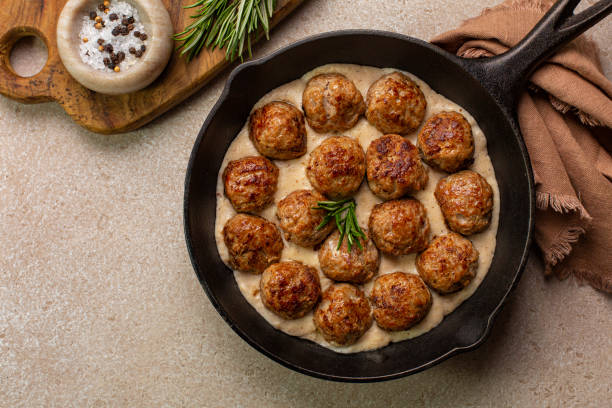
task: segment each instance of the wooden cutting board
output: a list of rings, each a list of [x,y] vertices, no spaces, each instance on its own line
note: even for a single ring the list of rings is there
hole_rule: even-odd
[[[0,93],[23,103],[58,102],[75,122],[94,132],[108,134],[124,132],[139,128],[179,103],[198,90],[228,64],[223,50],[210,51],[206,50],[189,63],[175,51],[167,67],[157,80],[141,91],[118,96],[108,96],[88,90],[73,79],[63,66],[56,47],[56,23],[66,0],[12,0],[3,2],[0,11]],[[9,58],[12,47],[22,37],[35,35],[44,41],[48,49],[48,61],[42,70],[34,76],[26,78],[18,76],[10,66]],[[193,11],[181,8],[194,0],[163,0],[170,14],[175,32],[181,32]],[[275,25],[294,10],[304,0],[280,0],[270,25]]]

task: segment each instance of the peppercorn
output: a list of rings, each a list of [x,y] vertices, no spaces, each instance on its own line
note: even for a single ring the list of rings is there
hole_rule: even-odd
[[[127,26],[121,26],[120,31],[122,36],[123,35],[128,35],[129,32]]]
[[[117,14],[115,13],[113,13],[109,15],[109,20],[112,21],[117,20],[119,18]]]
[[[104,49],[106,52],[111,53],[113,52],[113,46],[110,44],[106,44],[105,48]]]
[[[148,37],[147,34],[143,33],[140,35],[140,39],[143,41],[147,40]]]
[[[128,31],[132,31],[134,29],[134,25],[132,24],[130,24],[127,26],[128,30]]]
[[[99,51],[104,51],[104,46],[101,45],[98,47]]]
[[[135,52],[135,56],[138,58],[140,58],[143,54],[144,53],[140,50],[138,50]]]
[[[108,14],[110,10],[107,8],[105,10],[104,8],[104,13]]]
[[[121,24],[125,26],[126,26],[130,23],[128,23],[128,19],[124,17],[125,18],[122,18]]]
[[[138,38],[140,37],[141,33],[138,31],[134,31],[134,36]]]
[[[119,26],[117,26],[113,28],[112,32],[111,32],[113,36],[117,36],[121,33],[120,32]]]
[[[95,22],[100,23],[102,21],[102,17],[98,16],[95,17]]]
[[[131,54],[135,54],[136,53],[136,49],[134,47],[130,47],[129,49],[129,53]]]
[[[85,43],[89,42],[88,41],[88,38],[87,37],[83,37],[82,41]]]
[[[116,66],[113,68],[115,72],[119,72],[120,70],[119,66]]]
[[[103,3],[105,7],[109,7],[110,3],[110,1],[106,0],[103,2]]]
[[[100,29],[102,28],[102,24],[98,23],[95,23],[94,27],[99,30]]]
[[[110,67],[111,61],[108,57],[107,57],[106,56],[103,60],[104,65],[108,67],[109,65]]]
[[[143,53],[146,51],[146,46],[144,45],[142,45],[140,49]]]
[[[97,16],[97,13],[95,11],[91,11],[89,14],[89,16],[90,20],[94,20]]]
[[[134,20],[133,16],[129,16],[127,20],[128,24],[133,24],[135,20]]]
[[[125,53],[121,51],[117,53],[117,57],[119,62],[123,62],[121,61],[125,60]]]
[[[99,38],[97,41],[97,42],[99,45],[103,45],[105,41],[103,40],[105,39]]]
[[[104,11],[105,7],[106,8],[103,3],[101,3],[98,5],[98,9],[101,11]]]

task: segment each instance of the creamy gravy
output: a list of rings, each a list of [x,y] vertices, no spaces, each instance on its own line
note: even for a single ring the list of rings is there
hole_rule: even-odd
[[[475,144],[474,163],[470,168],[483,176],[493,188],[494,208],[490,226],[483,232],[469,237],[479,254],[479,265],[476,277],[467,287],[457,293],[441,296],[432,290],[433,302],[431,309],[423,321],[408,330],[399,332],[388,332],[379,328],[374,322],[369,330],[353,345],[342,347],[333,346],[324,340],[314,326],[312,312],[297,320],[286,320],[274,314],[264,307],[259,296],[259,276],[234,270],[234,277],[244,297],[272,326],[289,334],[310,340],[341,353],[351,353],[380,348],[390,343],[418,336],[430,330],[441,322],[445,315],[449,314],[475,291],[487,273],[495,250],[499,213],[499,192],[492,164],[488,155],[485,136],[471,115],[458,105],[432,90],[426,83],[413,75],[404,72],[419,85],[427,100],[427,109],[424,122],[433,115],[442,111],[454,110],[462,113],[471,125]],[[396,70],[344,64],[331,64],[316,68],[298,79],[274,89],[259,100],[253,109],[272,101],[279,100],[290,102],[301,110],[302,94],[308,80],[316,74],[334,72],[343,74],[352,80],[365,98],[369,86],[382,75]],[[227,220],[236,214],[228,199],[224,195],[221,175],[228,162],[246,156],[259,154],[248,137],[248,127],[246,123],[228,149],[218,175],[216,194],[217,199],[215,232],[218,251],[222,260],[227,264],[228,252],[223,241],[222,229]],[[297,159],[285,161],[273,160],[280,170],[278,188],[274,201],[275,204],[295,189],[312,188],[305,174],[305,168],[310,152],[331,134],[318,134],[307,125],[307,154]],[[429,168],[429,181],[426,188],[414,195],[426,207],[431,227],[431,237],[449,232],[433,193],[438,180],[446,174]],[[282,260],[297,260],[318,268],[323,292],[333,282],[320,272],[317,252],[310,248],[303,248],[285,240]],[[415,263],[416,254],[394,257],[381,254],[380,275],[397,271],[417,274]],[[369,215],[373,206],[382,201],[371,193],[365,179],[355,197],[357,204],[357,216],[361,227],[367,227]],[[356,126],[341,134],[357,139],[366,152],[371,141],[383,135],[362,116]],[[272,204],[258,214],[279,225],[275,215],[276,206]],[[375,278],[360,288],[369,296]],[[406,137],[415,145],[418,130]]]

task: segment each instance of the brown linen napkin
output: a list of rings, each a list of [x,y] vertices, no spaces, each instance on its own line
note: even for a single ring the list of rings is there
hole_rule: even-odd
[[[536,182],[536,209],[535,241],[543,254],[547,274],[553,273],[561,279],[571,274],[600,290],[612,293],[612,165],[612,158],[598,140],[610,147],[612,139],[612,83],[603,75],[595,44],[582,36],[565,47],[538,68],[530,79],[529,91],[524,92],[518,105],[518,117],[521,131],[530,154]],[[526,35],[554,2],[550,0],[508,0],[498,6],[484,10],[480,16],[467,20],[458,28],[438,36],[432,40],[434,44],[465,58],[489,57],[505,52]]]

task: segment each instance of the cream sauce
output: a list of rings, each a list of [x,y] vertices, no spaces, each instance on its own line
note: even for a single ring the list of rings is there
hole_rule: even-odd
[[[479,264],[476,277],[467,287],[457,293],[441,296],[432,290],[433,302],[431,310],[423,321],[408,330],[399,332],[388,332],[379,328],[374,322],[369,330],[353,345],[342,347],[331,345],[315,330],[312,312],[297,320],[285,320],[266,309],[262,303],[259,294],[260,276],[234,270],[234,277],[244,297],[272,326],[291,335],[299,336],[341,353],[351,353],[380,348],[390,343],[416,337],[432,329],[465,300],[473,294],[487,273],[494,253],[499,215],[499,191],[492,164],[488,155],[485,136],[472,116],[458,105],[432,90],[426,83],[409,73],[405,73],[419,85],[427,100],[426,120],[433,115],[442,111],[454,110],[463,114],[471,125],[475,144],[474,163],[470,168],[483,176],[493,188],[494,208],[490,226],[484,231],[469,237],[479,254]],[[275,100],[287,101],[301,109],[302,103],[302,94],[308,80],[315,75],[322,73],[337,72],[343,74],[352,80],[364,97],[370,85],[381,76],[397,70],[344,64],[331,64],[316,68],[298,79],[274,89],[259,100],[253,109]],[[218,176],[216,194],[217,201],[215,230],[217,246],[221,259],[227,264],[228,252],[223,242],[222,229],[227,220],[236,214],[228,199],[224,195],[221,175],[228,162],[246,156],[259,154],[249,139],[246,123],[227,151]],[[295,189],[312,188],[305,174],[305,168],[310,152],[332,134],[317,134],[307,124],[307,154],[297,159],[285,161],[274,160],[280,171],[278,187],[274,200],[275,204]],[[433,194],[436,184],[446,174],[429,168],[429,181],[425,189],[414,195],[427,209],[432,236],[449,232]],[[285,240],[282,260],[297,260],[318,268],[323,291],[333,282],[320,272],[317,252],[310,248],[303,248]],[[397,271],[417,274],[415,263],[415,254],[397,257],[381,255],[379,275]],[[355,197],[357,204],[357,216],[361,226],[367,226],[371,208],[382,200],[371,194],[365,179]],[[372,140],[383,135],[362,116],[356,126],[342,134],[357,139],[365,151]],[[277,224],[275,205],[271,205],[258,214]],[[369,296],[374,279],[360,287]],[[415,145],[418,130],[406,137]]]

